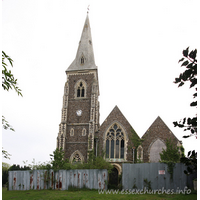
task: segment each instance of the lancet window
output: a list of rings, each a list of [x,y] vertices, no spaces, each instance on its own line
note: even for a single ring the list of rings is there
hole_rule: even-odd
[[[64,138],[62,133],[60,143],[60,148],[62,148],[63,150],[64,142]]]
[[[82,54],[80,58],[80,64],[83,65],[85,64],[86,59],[84,55]]]
[[[125,146],[125,134],[121,127],[116,123],[109,128],[106,134],[106,158],[124,159],[124,155],[125,151],[124,152]]]
[[[137,157],[138,161],[141,161],[142,163],[143,159],[143,149],[141,145],[139,145],[137,149]]]
[[[74,129],[72,127],[70,130],[70,136],[74,136]]]
[[[84,64],[84,60],[85,60],[83,56],[81,58],[81,64],[83,65]]]
[[[86,129],[84,127],[82,131],[82,136],[86,136]]]

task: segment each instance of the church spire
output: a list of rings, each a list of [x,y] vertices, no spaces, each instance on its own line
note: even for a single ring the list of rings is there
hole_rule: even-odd
[[[82,70],[97,69],[97,67],[95,64],[93,48],[91,33],[90,25],[89,20],[88,13],[84,24],[84,25],[80,41],[75,60],[72,63],[68,68],[66,71],[66,72],[73,71]]]

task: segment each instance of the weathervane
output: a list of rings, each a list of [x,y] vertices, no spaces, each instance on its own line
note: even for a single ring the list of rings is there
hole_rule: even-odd
[[[87,15],[89,12],[89,6],[91,5],[88,5],[87,10]]]

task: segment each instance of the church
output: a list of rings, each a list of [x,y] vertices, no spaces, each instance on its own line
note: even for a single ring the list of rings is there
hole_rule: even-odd
[[[63,103],[62,107],[61,122],[59,125],[59,132],[57,138],[57,148],[62,148],[65,153],[65,157],[71,162],[87,162],[88,156],[88,152],[92,151],[96,155],[104,155],[104,158],[113,165],[120,175],[122,171],[122,163],[151,162],[159,162],[161,150],[166,148],[166,142],[170,137],[175,146],[181,146],[181,143],[171,131],[159,116],[155,120],[141,138],[137,134],[134,129],[117,106],[115,106],[103,123],[99,125],[100,108],[98,99],[99,93],[98,69],[95,63],[89,18],[87,14],[76,56],[74,60],[66,70],[67,80],[64,87]]]

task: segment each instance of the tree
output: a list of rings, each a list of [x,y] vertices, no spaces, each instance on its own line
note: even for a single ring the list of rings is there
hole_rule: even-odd
[[[191,151],[189,151],[187,157],[184,156],[179,160],[187,166],[187,170],[184,170],[184,173],[188,175],[197,172],[197,151],[196,153],[194,149],[191,153]]]
[[[161,153],[160,154],[160,158],[161,158],[160,162],[166,163],[168,165],[168,169],[167,169],[170,174],[170,178],[173,179],[173,169],[176,163],[180,162],[180,158],[181,156],[179,150],[183,151],[182,152],[182,156],[184,153],[184,149],[180,147],[181,149],[175,145],[174,144],[171,140],[171,139],[166,141],[166,149],[163,149]]]
[[[8,71],[7,66],[8,66],[6,62],[7,61],[9,62],[12,67],[13,67],[13,61],[3,50],[2,52],[2,68],[3,66],[2,71],[2,85],[3,89],[9,91],[10,89],[14,89],[17,93],[18,95],[22,96],[21,89],[16,85],[18,85],[17,80],[11,72],[11,70]]]
[[[7,91],[11,90],[9,89],[14,89],[17,93],[18,95],[22,96],[21,90],[18,86],[17,88],[17,79],[15,79],[13,74],[10,72],[12,71],[7,69],[8,65],[7,63],[8,61],[12,68],[13,66],[13,61],[3,50],[2,53],[2,88]],[[2,116],[2,124],[4,129],[9,129],[13,131],[15,131],[14,130],[6,120],[4,116]]]
[[[197,98],[197,49],[193,50],[189,52],[189,47],[185,50],[183,50],[183,58],[180,59],[179,62],[182,62],[181,67],[185,67],[186,68],[184,72],[180,74],[178,78],[175,78],[175,84],[179,83],[178,87],[184,86],[185,82],[190,82],[190,88],[194,88],[195,92],[194,91],[193,97],[194,99]],[[184,131],[188,131],[192,132],[188,135],[183,136],[183,138],[187,138],[194,135],[197,139],[197,114],[196,116],[192,118],[188,117],[189,118],[186,117],[178,122],[173,122],[173,123],[175,127],[184,128]],[[197,101],[194,101],[190,103],[191,108],[192,107],[197,107]]]
[[[63,169],[67,170],[68,169],[107,169],[110,173],[113,167],[113,166],[102,157],[104,156],[95,156],[93,151],[88,152],[89,156],[89,157],[86,163],[82,162],[84,163],[78,162],[70,163],[68,159],[65,158],[63,149],[62,148],[60,149],[57,148],[54,152],[53,150],[53,154],[50,154],[51,163],[53,171],[54,170],[58,170]]]
[[[8,171],[24,170],[30,170],[30,168],[25,166],[23,167],[18,166],[20,165],[15,165],[15,164],[11,166],[9,164],[2,162],[2,184],[6,184],[8,181]]]
[[[64,159],[64,152],[61,147],[61,149],[59,149],[57,148],[54,152],[53,150],[53,154],[50,154],[51,163],[54,170],[64,169],[66,168],[65,166],[67,162],[68,164],[68,160]]]
[[[10,167],[11,166],[7,163],[2,162],[2,185],[6,184],[8,181],[8,170]]]
[[[20,168],[20,165],[17,165],[13,164],[9,169],[9,171],[14,171],[21,170],[22,171],[27,170],[31,170],[31,168],[27,166],[22,166],[24,167],[21,166]]]
[[[180,157],[181,157],[180,153],[179,149],[180,151],[179,147],[175,146],[174,143],[170,140],[172,139],[166,141],[166,149],[163,149],[161,153],[160,154],[161,162],[172,162],[176,163],[180,161]]]
[[[11,131],[15,131],[9,123],[5,118],[6,117],[2,116],[2,123],[3,129],[6,129],[4,130],[10,129]]]
[[[17,79],[15,79],[13,74],[10,72],[12,71],[7,69],[8,65],[7,63],[8,61],[12,68],[13,66],[13,61],[3,50],[2,53],[2,88],[7,91],[11,90],[9,89],[14,89],[17,93],[18,95],[22,96],[21,90],[18,86]],[[15,131],[14,130],[7,120],[6,120],[4,116],[2,116],[2,126],[4,130],[10,129],[11,131]],[[2,154],[4,157],[5,158],[9,159],[10,154],[5,150],[2,150]]]
[[[10,154],[5,150],[2,149],[2,154],[4,158],[9,159],[10,159],[11,154]]]

